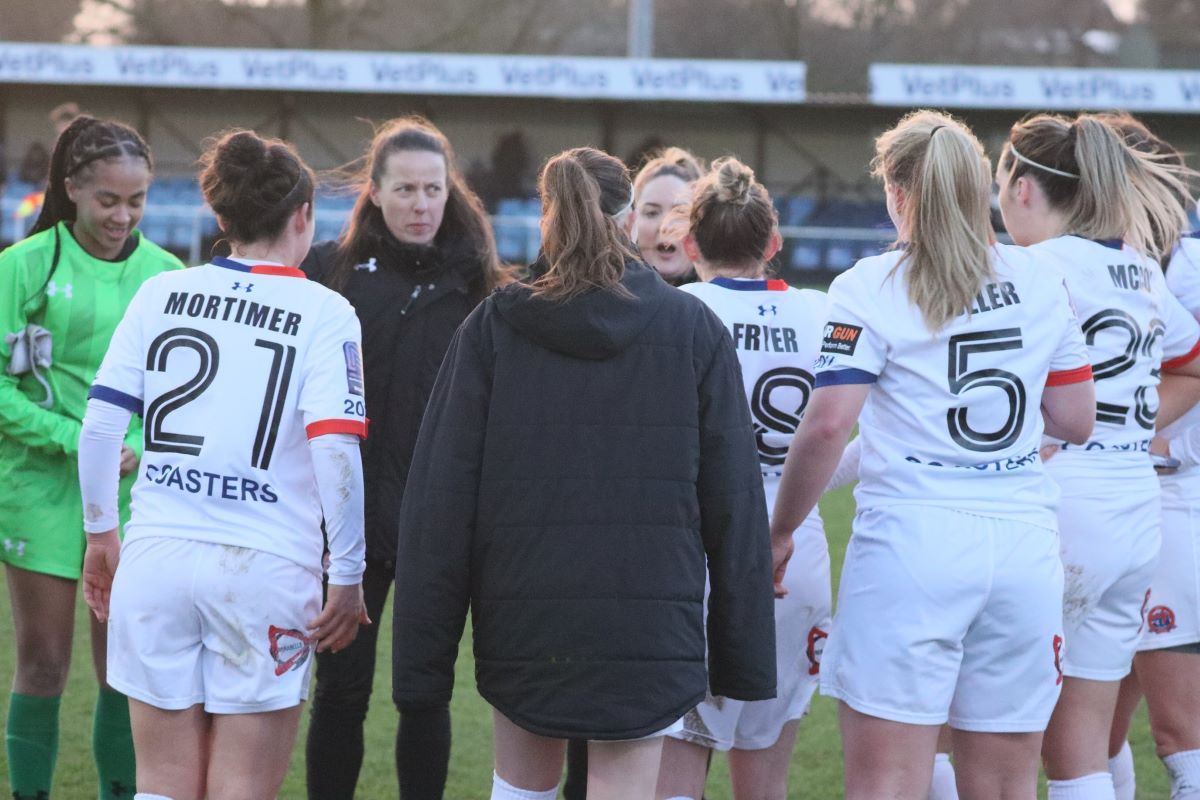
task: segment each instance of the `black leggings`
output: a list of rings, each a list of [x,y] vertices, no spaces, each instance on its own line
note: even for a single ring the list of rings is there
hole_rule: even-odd
[[[391,623],[380,619],[394,576],[392,563],[367,560],[363,580],[364,600],[372,625],[361,627],[354,642],[339,653],[323,652],[316,657],[316,683],[311,706],[311,717],[306,746],[307,788],[309,800],[353,800],[364,753],[363,725],[368,709],[375,671],[378,632],[381,625]],[[401,800],[441,800],[444,792],[450,753],[450,714],[447,706],[401,714],[396,741],[395,757]]]

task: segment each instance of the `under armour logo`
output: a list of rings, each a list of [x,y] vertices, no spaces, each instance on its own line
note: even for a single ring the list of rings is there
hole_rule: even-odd
[[[235,282],[232,286],[232,290],[237,291],[235,290],[244,289],[248,293],[252,291],[253,283],[245,284],[244,286],[239,282]]]
[[[5,538],[2,543],[3,548],[6,553],[19,558],[25,554],[26,540]]]
[[[60,286],[55,280],[51,280],[47,283],[46,290],[46,296],[51,297],[61,294],[68,299],[73,299],[73,286],[70,282]]]
[[[777,305],[764,306],[766,305],[758,305],[758,312],[760,316],[766,316],[768,311],[773,315],[777,314]]]
[[[355,269],[359,271],[367,271],[372,273],[376,272],[378,268],[377,266],[375,257],[370,257],[366,263],[356,264]]]

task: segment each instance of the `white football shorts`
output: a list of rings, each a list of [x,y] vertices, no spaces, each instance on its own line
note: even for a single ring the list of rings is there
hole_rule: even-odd
[[[306,626],[320,614],[322,596],[320,576],[291,561],[262,551],[169,537],[141,537],[124,546],[112,589],[108,633],[108,681],[115,689],[139,701],[162,709],[178,710],[202,703],[207,712],[219,714],[266,712],[295,706],[307,698],[313,647]]]
[[[837,611],[821,665],[821,691],[870,716],[909,724],[938,725],[948,722],[956,729],[981,732],[1033,732],[1045,729],[1060,692],[1062,642],[1062,570],[1055,531],[1014,520],[986,517],[930,506],[903,505],[861,510],[856,517],[839,588]]]
[[[1162,479],[1162,546],[1157,568],[1153,576],[1143,635],[1138,647],[1139,651],[1161,649],[1200,642],[1200,504],[1191,500],[1178,481],[1200,482],[1200,470],[1193,470],[1191,474],[1182,474]]]
[[[1121,680],[1130,672],[1132,660],[1142,638],[1160,547],[1160,492],[1157,479],[1144,454],[1139,454],[1140,468],[1134,473],[1117,463],[1102,472],[1106,459],[1122,457],[1116,454],[1087,455],[1070,452],[1056,454],[1048,463],[1048,471],[1062,491],[1058,513],[1064,571],[1063,625],[1066,644],[1063,668],[1065,676],[1101,681]],[[1093,464],[1079,463],[1088,458]]]
[[[732,749],[753,750],[770,748],[777,740],[788,721],[799,719],[806,713],[817,685],[822,653],[829,628],[831,607],[830,567],[827,543],[820,519],[814,515],[793,533],[794,551],[783,580],[789,594],[775,603],[775,618],[777,667],[777,695],[774,699],[750,702],[711,696],[683,717],[683,729],[672,735],[676,738],[721,751]]]

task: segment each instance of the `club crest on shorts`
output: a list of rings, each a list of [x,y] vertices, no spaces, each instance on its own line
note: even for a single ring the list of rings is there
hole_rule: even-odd
[[[312,640],[302,632],[298,630],[281,628],[271,625],[268,634],[270,653],[276,664],[274,672],[277,677],[281,676],[288,671],[297,669],[307,661],[312,648]]]
[[[828,635],[828,633],[816,626],[813,626],[808,633],[806,650],[806,654],[809,664],[808,675],[818,675],[820,670],[820,664]]]
[[[1175,614],[1172,609],[1164,605],[1159,605],[1150,609],[1146,616],[1146,622],[1149,632],[1155,634],[1161,634],[1169,632],[1176,628],[1176,619]]]
[[[1062,636],[1056,634],[1053,638],[1052,643],[1054,658],[1054,664],[1057,674],[1056,685],[1062,685],[1064,677],[1062,667],[1062,651],[1064,640]]]
[[[830,322],[825,325],[821,353],[849,356],[854,354],[863,329],[862,327],[839,322]]]

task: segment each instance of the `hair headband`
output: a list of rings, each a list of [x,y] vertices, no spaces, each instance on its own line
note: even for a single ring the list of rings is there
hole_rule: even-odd
[[[1009,149],[1011,153],[1016,159],[1041,170],[1064,177],[1074,179],[1079,179],[1080,175],[1068,172],[1047,166],[1034,161],[1020,154],[1013,145],[1009,142]]]
[[[610,217],[617,218],[633,208],[634,200],[634,194],[632,184],[629,198],[626,204],[619,209],[609,214]]]

